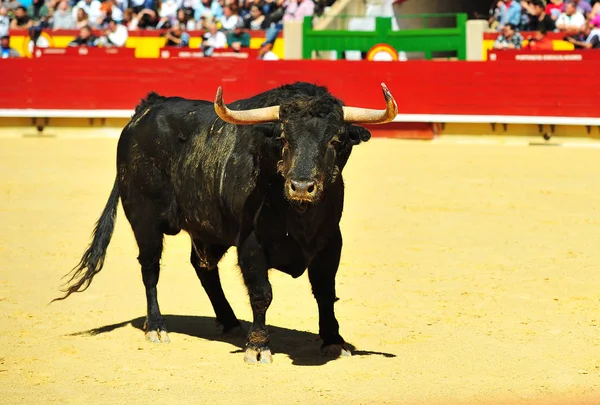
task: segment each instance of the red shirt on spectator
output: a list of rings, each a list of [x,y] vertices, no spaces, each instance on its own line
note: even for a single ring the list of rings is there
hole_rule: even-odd
[[[528,49],[532,50],[549,51],[553,50],[553,41],[546,36],[545,35],[542,39],[534,41],[529,41],[528,45]]]

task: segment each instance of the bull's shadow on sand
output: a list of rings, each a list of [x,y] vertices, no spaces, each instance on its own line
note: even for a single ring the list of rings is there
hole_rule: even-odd
[[[332,360],[331,358],[321,355],[320,350],[321,341],[318,335],[308,332],[268,325],[271,341],[271,349],[276,359],[278,354],[284,354],[290,357],[294,365],[307,366],[314,366],[323,365]],[[225,335],[221,332],[221,328],[216,326],[214,318],[200,316],[164,315],[170,335],[172,345],[177,345],[177,334],[184,334],[196,338],[229,343],[239,348],[230,352],[240,357],[241,362],[242,356],[238,353],[243,353],[245,338],[242,334]],[[100,334],[107,333],[130,324],[143,332],[145,317],[139,317],[131,320],[105,326],[71,334],[71,336],[94,336]],[[395,354],[362,350],[358,350],[350,344],[351,351],[353,356],[365,356],[376,355],[388,358],[396,357]],[[250,322],[242,321],[242,328],[247,331],[250,326]],[[145,336],[141,332],[139,338],[142,343]]]

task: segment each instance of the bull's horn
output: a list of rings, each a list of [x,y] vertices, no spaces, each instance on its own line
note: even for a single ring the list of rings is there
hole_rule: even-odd
[[[279,106],[275,106],[246,110],[230,110],[225,104],[223,100],[222,87],[219,86],[214,104],[215,110],[218,116],[224,121],[233,124],[242,125],[263,123],[275,121],[279,119]]]
[[[371,124],[382,124],[390,122],[395,118],[398,113],[398,107],[393,97],[385,84],[381,83],[382,88],[386,103],[386,110],[378,110],[343,106],[344,120],[345,122]]]

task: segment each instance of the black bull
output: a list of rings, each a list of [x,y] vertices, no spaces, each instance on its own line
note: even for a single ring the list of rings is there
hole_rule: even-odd
[[[154,342],[168,342],[167,328],[157,302],[157,288],[164,235],[175,235],[184,229],[191,237],[191,262],[213,306],[217,320],[227,332],[239,328],[240,324],[222,290],[217,265],[230,246],[236,246],[239,266],[248,292],[254,320],[247,335],[245,358],[247,362],[272,362],[265,322],[266,312],[273,298],[267,270],[274,268],[298,278],[306,269],[319,310],[319,332],[325,354],[335,356],[351,354],[339,331],[339,325],[334,313],[335,282],[342,246],[342,238],[339,226],[344,198],[342,171],[351,153],[352,147],[370,139],[370,132],[354,123],[383,123],[391,121],[397,114],[396,102],[382,83],[387,109],[373,110],[345,106],[324,88],[306,83],[294,83],[230,104],[231,110],[224,104],[220,87],[214,103],[173,97],[168,98],[152,93],[138,105],[132,118],[122,132],[117,146],[117,177],[107,204],[94,230],[92,242],[73,271],[64,298],[75,292],[84,291],[102,267],[113,230],[119,197],[136,239],[147,300],[146,338]]]

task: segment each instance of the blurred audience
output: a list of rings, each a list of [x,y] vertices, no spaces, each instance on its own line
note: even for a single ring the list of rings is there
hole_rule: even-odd
[[[574,45],[578,49],[600,49],[600,30],[591,24],[586,24],[584,28],[582,28],[581,32],[573,36],[568,37],[564,40]]]
[[[76,22],[73,16],[72,11],[67,0],[61,0],[58,4],[56,10],[54,10],[52,17],[52,25],[53,29],[76,29]]]
[[[0,54],[2,59],[8,58],[19,57],[21,57],[20,56],[19,52],[14,49],[10,47],[10,37],[7,35],[3,35],[0,39]]]
[[[494,49],[522,49],[523,36],[518,32],[516,32],[516,27],[513,23],[508,23],[503,27],[502,32],[498,37],[493,45]]]
[[[536,30],[533,36],[527,38],[528,42],[527,49],[531,50],[544,51],[549,51],[553,50],[553,41],[547,37],[546,33],[547,33],[543,26]]]
[[[239,52],[242,48],[246,48],[250,46],[250,41],[251,39],[249,34],[245,30],[244,25],[241,20],[239,24],[234,27],[233,31],[228,34],[227,39],[228,46],[232,48],[235,52]]]
[[[96,46],[98,39],[92,32],[91,28],[89,26],[85,26],[80,29],[80,32],[78,36],[67,45],[70,47],[78,47],[83,46],[88,47],[92,47]]]
[[[22,6],[18,6],[14,11],[14,18],[11,20],[10,29],[28,28],[32,26],[33,22],[27,14],[26,8]]]
[[[8,15],[8,10],[6,7],[2,6],[0,8],[0,37],[3,37],[9,34],[10,24],[10,18]]]
[[[184,47],[188,47],[189,45],[190,36],[185,32],[182,29],[179,25],[176,25],[170,29],[165,35],[166,40],[165,46]]]
[[[114,20],[110,20],[107,27],[104,31],[104,35],[99,39],[99,44],[108,47],[124,47],[128,37],[128,32],[126,27],[119,23]]]
[[[203,35],[202,40],[201,47],[205,56],[212,56],[215,49],[222,49],[226,47],[227,43],[227,37],[223,32],[218,30],[216,24],[213,22],[209,24],[208,31]]]

